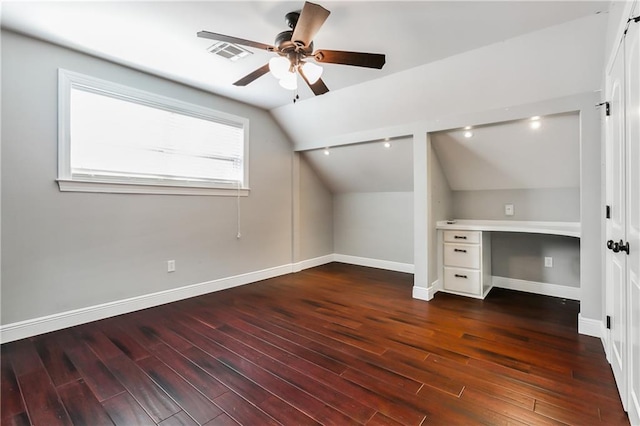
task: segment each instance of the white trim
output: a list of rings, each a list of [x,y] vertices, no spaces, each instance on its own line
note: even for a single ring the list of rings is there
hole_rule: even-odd
[[[4,343],[106,318],[156,306],[184,299],[251,283],[287,274],[292,272],[292,268],[289,264],[253,272],[191,285],[159,292],[101,304],[59,313],[0,326],[0,343]]]
[[[408,273],[414,273],[414,265],[405,263],[383,260],[348,255],[338,254],[333,254],[333,261],[363,266],[372,267],[376,268]]]
[[[243,274],[190,285],[182,287],[77,309],[12,323],[0,326],[0,343],[5,343],[90,322],[193,297],[252,283],[318,266],[336,261],[399,271],[400,272],[413,272],[406,269],[412,269],[414,265],[341,255],[332,254],[306,260],[293,264],[289,264]]]
[[[433,296],[429,290],[429,288],[420,287],[414,285],[412,291],[412,298],[427,301],[432,300]]]
[[[492,281],[493,287],[503,288],[544,295],[580,301],[581,288],[561,285],[538,282],[496,276],[492,276]]]
[[[292,272],[296,273],[301,271],[307,269],[319,266],[330,263],[334,261],[334,254],[329,254],[331,255],[327,255],[310,259],[305,260],[292,264]]]
[[[603,347],[606,357],[607,361],[611,364],[610,358],[609,341],[610,335],[609,331],[606,327],[606,325],[605,321],[601,321],[600,334],[600,336]],[[578,321],[580,324],[580,316],[579,314]]]
[[[602,331],[604,325],[602,321],[594,319],[584,318],[579,312],[578,317],[578,333],[581,334],[599,338],[602,339],[603,336]]]
[[[429,288],[427,289],[429,294],[429,300],[433,298],[437,292],[443,290],[443,287],[440,280],[438,278],[437,280],[433,282]]]
[[[112,182],[84,181],[76,179],[58,179],[57,181],[61,192],[84,192],[107,193],[142,194],[196,195],[245,197],[249,195],[249,189],[220,188],[189,186],[182,185],[170,186],[158,184],[141,184],[122,182]]]
[[[190,103],[64,69],[58,68],[58,181],[61,191],[122,193],[163,194],[196,195],[238,195],[237,182],[220,182],[212,180],[183,179],[179,178],[162,180],[153,178],[94,175],[73,175],[71,168],[71,145],[70,124],[71,90],[75,89],[183,115],[229,125],[243,129],[242,184],[241,190],[247,190],[249,186],[249,173],[250,123],[248,118],[231,114],[200,105]],[[241,196],[247,196],[249,191],[245,191]]]

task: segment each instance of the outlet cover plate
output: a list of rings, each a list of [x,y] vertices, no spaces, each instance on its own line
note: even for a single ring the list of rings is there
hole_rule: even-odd
[[[505,204],[504,208],[506,217],[507,216],[513,216],[514,214],[514,205],[512,204]]]

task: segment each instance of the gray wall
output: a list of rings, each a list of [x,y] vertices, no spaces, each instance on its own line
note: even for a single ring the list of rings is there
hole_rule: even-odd
[[[536,234],[509,233],[491,232],[492,260],[492,275],[496,276],[575,287],[580,287],[580,240],[577,238]],[[552,257],[554,266],[550,268],[544,267],[544,257]]]
[[[300,156],[299,187],[300,224],[299,222],[300,260],[306,260],[332,254],[333,250],[333,195],[314,171],[304,156]]]
[[[476,191],[452,191],[453,210],[456,219],[510,220],[572,222],[580,222],[580,188],[545,188],[541,189],[480,190]],[[504,216],[504,204],[514,204],[514,216]]]
[[[363,192],[334,194],[334,252],[340,254],[409,264],[413,264],[413,192]]]
[[[259,109],[59,47],[3,31],[2,36],[2,241],[2,324],[10,323],[292,263],[292,152],[290,142],[268,114]],[[236,239],[236,201],[234,197],[60,193],[57,187],[57,71],[60,67],[249,118],[251,122],[250,159],[250,196],[242,199],[242,239]],[[176,259],[176,273],[166,273],[166,262],[170,259]]]

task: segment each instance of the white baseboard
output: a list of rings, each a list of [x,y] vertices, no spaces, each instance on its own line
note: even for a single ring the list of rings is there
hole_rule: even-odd
[[[178,288],[77,309],[3,325],[0,325],[0,343],[5,343],[90,322],[136,311],[205,294],[243,285],[278,276],[318,266],[335,261],[404,272],[413,272],[413,265],[342,255],[331,254],[312,259],[239,275],[186,286]]]
[[[441,290],[441,286],[439,280],[436,280],[427,288],[420,286],[414,284],[412,292],[412,297],[419,300],[430,301],[439,290]]]
[[[302,271],[302,270],[311,268],[323,265],[334,261],[334,254],[329,254],[331,255],[327,255],[310,259],[295,263],[292,266],[292,272],[296,273]]]
[[[605,321],[601,321],[600,324],[600,336],[603,347],[604,350],[606,355],[607,360],[611,365],[609,346],[609,342],[610,334],[607,329]],[[580,315],[578,318],[579,324],[580,322]]]
[[[154,293],[106,303],[36,318],[0,326],[0,343],[5,343],[102,319],[193,297],[287,274],[292,272],[292,264],[262,270],[187,286]]]
[[[573,300],[580,300],[580,288],[523,280],[496,276],[492,276],[492,281],[493,287],[503,288],[544,295],[563,298]]]
[[[333,261],[363,266],[408,273],[414,273],[414,265],[410,264],[391,261],[368,258],[339,254],[333,254]]]
[[[441,290],[442,290],[442,283],[439,281],[441,280],[435,280],[428,289],[429,295],[429,300],[433,298],[435,294],[436,293]]]
[[[602,321],[594,319],[586,318],[582,317],[582,315],[578,313],[578,333],[581,334],[599,338],[602,340],[603,336],[602,331],[604,325]]]
[[[428,288],[417,286],[414,285],[412,291],[412,298],[427,301],[431,300],[433,296],[430,296],[430,293]]]

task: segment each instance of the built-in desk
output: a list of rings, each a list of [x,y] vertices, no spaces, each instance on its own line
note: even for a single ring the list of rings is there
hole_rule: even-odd
[[[478,298],[484,298],[492,288],[491,275],[491,245],[490,232],[511,232],[556,235],[580,238],[581,226],[579,222],[507,221],[487,220],[454,220],[450,221],[440,221],[435,224],[438,231],[438,248],[439,280],[442,285],[442,291]]]

